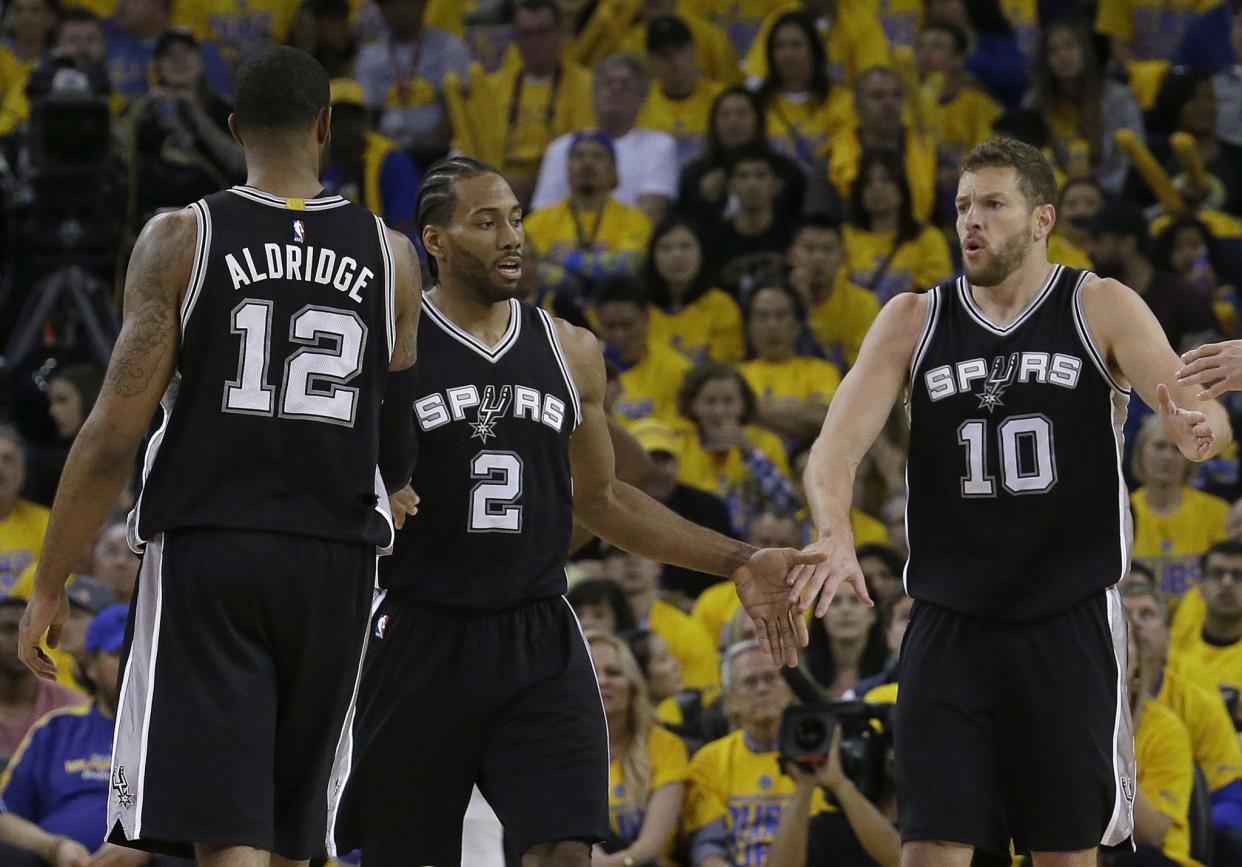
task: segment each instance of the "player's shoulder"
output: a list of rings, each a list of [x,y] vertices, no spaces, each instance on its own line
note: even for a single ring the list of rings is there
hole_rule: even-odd
[[[193,248],[198,232],[198,216],[192,206],[165,212],[152,216],[144,226],[137,242],[141,244],[158,245],[162,250],[173,251],[181,247]]]

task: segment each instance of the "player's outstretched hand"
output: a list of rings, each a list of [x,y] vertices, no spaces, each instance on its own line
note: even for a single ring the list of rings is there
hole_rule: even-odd
[[[1199,400],[1214,399],[1227,392],[1242,389],[1242,340],[1231,340],[1201,346],[1180,356],[1184,366],[1177,372],[1178,385],[1199,385],[1201,389],[1196,396]]]
[[[875,605],[869,595],[852,543],[830,538],[822,537],[815,542],[803,549],[804,553],[818,555],[818,561],[797,566],[787,577],[787,602],[796,606],[800,613],[805,612],[818,597],[815,616],[822,618],[826,613],[834,595],[841,584],[846,583],[850,585],[859,599],[869,606]]]
[[[798,666],[798,647],[805,647],[810,640],[805,620],[787,598],[788,592],[786,577],[793,569],[818,563],[822,555],[789,548],[774,549],[761,549],[754,552],[746,563],[736,569],[732,574],[739,600],[756,627],[756,636],[764,650],[770,654],[777,665]]]
[[[1215,434],[1204,413],[1196,410],[1180,409],[1173,401],[1167,385],[1159,384],[1157,388],[1158,409],[1163,430],[1169,441],[1177,445],[1182,454],[1188,459],[1195,461],[1203,460],[1208,454],[1215,440]]]
[[[38,676],[50,681],[56,681],[58,667],[42,649],[42,641],[46,633],[48,647],[55,648],[59,643],[61,629],[68,618],[69,608],[67,595],[63,587],[54,595],[50,597],[33,592],[20,621],[18,636],[18,655],[20,660]]]
[[[389,494],[390,511],[396,528],[401,529],[407,517],[411,517],[417,513],[420,499],[408,483],[406,486],[393,493]]]

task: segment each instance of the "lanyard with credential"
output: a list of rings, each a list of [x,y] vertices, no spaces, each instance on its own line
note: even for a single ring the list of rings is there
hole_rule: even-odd
[[[390,40],[389,45],[390,60],[397,75],[394,85],[401,107],[407,107],[410,100],[411,90],[414,82],[417,78],[424,40],[424,35],[421,31],[412,49],[411,60],[407,67],[399,62],[395,43]]]
[[[516,126],[520,109],[521,97],[525,75],[523,69],[516,72],[510,105],[508,120],[504,133],[505,139],[500,152],[508,155],[508,139]],[[544,110],[544,125],[548,132],[548,140],[552,138],[552,125],[555,114],[556,102],[562,75],[562,67],[558,64],[552,75],[552,80],[547,101]]]
[[[607,204],[607,199],[596,212],[594,224],[589,235],[584,234],[583,226],[576,207],[571,201],[570,206],[570,211],[574,224],[577,239],[578,249],[582,251],[590,251],[593,247],[601,226],[603,214]]]

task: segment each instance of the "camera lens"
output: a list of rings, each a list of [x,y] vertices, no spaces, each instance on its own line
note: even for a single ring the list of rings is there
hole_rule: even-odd
[[[827,736],[827,730],[823,720],[809,717],[801,720],[795,725],[793,732],[794,741],[798,748],[809,751],[822,748]]]

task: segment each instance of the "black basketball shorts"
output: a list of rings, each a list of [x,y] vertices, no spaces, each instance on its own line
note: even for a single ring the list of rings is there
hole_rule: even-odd
[[[915,601],[900,655],[899,690],[894,726],[899,823],[903,841],[938,840],[971,844],[982,850],[1007,851],[1011,835],[1020,851],[1068,851],[1121,843],[1131,835],[1135,779],[1134,746],[1125,679],[1127,645],[1125,614],[1116,588],[1111,588],[1058,615],[1032,623],[1008,623],[965,616],[924,601]]]
[[[195,529],[167,531],[150,540],[143,556],[124,649],[108,809],[109,839],[115,843],[166,854],[189,855],[195,842],[252,846],[296,860],[320,856],[326,852],[328,791],[332,768],[358,681],[374,586],[376,557],[373,547],[278,533]]]
[[[344,793],[335,825],[335,851],[342,853],[361,848],[363,865],[459,865],[461,860],[462,820],[475,782],[499,818],[520,854],[539,843],[568,840],[597,841],[608,836],[608,748],[606,723],[591,658],[573,611],[561,596],[492,612],[455,610],[411,604],[391,594],[377,607],[363,671]]]

